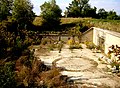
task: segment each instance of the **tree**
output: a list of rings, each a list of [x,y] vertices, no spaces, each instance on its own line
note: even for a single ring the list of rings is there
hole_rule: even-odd
[[[95,19],[96,15],[96,12],[97,8],[96,7],[92,8],[90,8],[92,7],[88,4],[89,0],[73,0],[71,4],[68,5],[70,6],[65,8],[67,8],[67,11],[66,11],[68,15],[68,16],[73,17],[94,17]]]
[[[115,11],[109,11],[108,14],[107,19],[113,20],[117,20],[118,18],[118,17]]]
[[[82,12],[83,17],[89,17],[96,18],[96,12],[97,8],[96,7],[92,8],[91,7],[88,3],[83,9],[83,14]]]
[[[0,21],[7,19],[7,16],[10,16],[11,14],[12,7],[13,1],[14,0],[0,0]]]
[[[18,28],[21,29],[26,28],[28,25],[29,27],[29,25],[34,19],[34,15],[35,15],[33,11],[32,12],[33,7],[30,1],[28,0],[15,0],[13,5],[13,9],[12,14],[14,20],[17,21],[18,25]]]
[[[46,30],[47,28],[48,31],[55,30],[56,32],[56,28],[59,26],[60,22],[60,19],[59,19],[61,16],[61,12],[62,12],[58,5],[56,5],[56,1],[55,0],[51,0],[51,2],[46,2],[40,6],[41,10],[41,16],[43,19],[42,24]]]
[[[74,0],[74,2],[73,0],[71,4],[69,4],[69,7],[67,7],[68,12],[67,10],[68,13],[68,16],[73,17],[78,17],[80,14],[81,16],[80,11],[79,5],[78,1]]]
[[[98,18],[105,19],[107,18],[108,14],[107,10],[106,12],[104,8],[102,8],[98,10]]]

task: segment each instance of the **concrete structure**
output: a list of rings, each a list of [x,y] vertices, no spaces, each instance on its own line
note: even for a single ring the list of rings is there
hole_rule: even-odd
[[[44,38],[49,38],[57,40],[61,39],[62,41],[67,42],[68,41],[68,37],[69,38],[73,39],[71,38],[73,37],[68,34],[60,34],[62,35],[54,34],[39,34]],[[79,41],[78,37],[74,36],[76,37],[74,37],[75,41]]]
[[[44,37],[42,38],[51,38],[57,40],[61,39],[62,41],[67,42],[69,37],[70,39],[71,37],[71,36],[67,34],[61,34],[63,35],[55,34],[39,34]]]
[[[93,28],[90,28],[90,29],[84,32],[81,36],[81,42],[93,42]]]
[[[103,49],[105,54],[109,53],[108,52],[108,47],[112,45],[116,45],[120,46],[120,33],[108,30],[101,29],[99,28],[93,27],[91,28],[87,31],[84,33],[83,32],[82,40],[81,38],[82,42],[89,41],[87,42],[92,42],[96,45],[102,47],[102,49]]]

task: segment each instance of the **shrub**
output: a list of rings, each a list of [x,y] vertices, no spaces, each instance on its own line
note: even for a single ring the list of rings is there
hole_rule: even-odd
[[[81,44],[73,44],[75,45],[70,45],[69,49],[82,49],[82,48]]]
[[[68,83],[67,85],[67,81],[68,77],[67,76],[63,76],[60,74],[60,70],[57,68],[55,68],[46,72],[43,72],[41,75],[41,79],[42,79],[44,84],[42,84],[48,88],[71,88],[71,87]],[[73,86],[72,88],[74,88]],[[76,86],[76,88],[77,88],[77,87]]]
[[[14,63],[12,62],[7,62],[7,64],[6,62],[4,66],[0,66],[0,88],[16,88],[15,74],[14,71]]]
[[[69,39],[67,43],[69,45],[73,45],[74,43],[73,39]]]
[[[46,38],[43,38],[41,42],[41,45],[46,45],[49,41],[50,43],[50,40]]]
[[[87,48],[90,49],[95,49],[96,47],[96,45],[94,43],[90,42],[86,42]]]
[[[116,66],[120,66],[120,63],[118,61],[114,61],[114,60],[109,64],[113,67]]]
[[[37,60],[37,58],[33,56],[33,53],[28,50],[26,50],[22,53],[23,57],[22,55],[16,62],[16,66],[15,64],[16,68],[16,78],[17,84],[20,88],[21,86],[26,87],[31,87],[29,88],[33,87],[38,86],[38,85],[40,81],[39,75],[42,71],[46,71],[50,69],[46,66],[45,66],[43,62],[39,60]]]
[[[54,43],[48,45],[48,47],[49,50],[55,50],[53,49],[57,48],[56,44],[52,44]]]

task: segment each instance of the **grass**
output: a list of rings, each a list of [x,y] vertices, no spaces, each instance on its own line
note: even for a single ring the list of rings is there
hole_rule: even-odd
[[[90,28],[92,26],[101,28],[114,31],[119,32],[120,32],[120,20],[112,20],[100,19],[86,18],[61,18],[61,25],[66,25],[70,27],[73,27],[69,25],[71,25],[75,26],[75,24],[82,22],[82,23],[91,25]],[[36,17],[34,21],[33,22],[34,25],[41,26],[42,22],[41,23],[42,19],[41,17]]]
[[[111,20],[97,19],[91,19],[90,22],[92,24],[96,27],[97,27],[109,30],[116,31],[116,32],[120,32],[120,20]]]
[[[92,18],[61,18],[61,24],[68,24],[75,23],[79,23],[81,21],[88,20]]]
[[[119,32],[120,32],[120,20],[112,20],[100,19],[86,18],[61,18],[61,24],[66,24],[64,23],[68,24],[73,23],[77,23],[81,22],[87,24],[89,23],[91,26],[97,27],[105,29],[114,31]]]

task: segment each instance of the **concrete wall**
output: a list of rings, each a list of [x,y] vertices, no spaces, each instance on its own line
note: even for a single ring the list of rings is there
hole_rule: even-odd
[[[59,40],[59,37],[61,37],[61,40],[65,42],[69,39],[67,38],[71,38],[71,36],[67,36],[61,35],[63,36],[54,35],[56,36],[45,36],[43,37],[52,38],[56,40]]]
[[[91,29],[82,34],[81,38],[81,42],[93,42],[93,30]]]
[[[106,34],[104,30],[99,28],[94,28],[93,31],[93,42],[95,45],[100,46],[100,41],[99,43],[101,37],[102,39],[106,40]]]
[[[116,45],[120,46],[120,37],[107,33],[106,32],[106,36],[105,47],[105,52],[107,55],[108,49],[108,47],[112,45]]]
[[[72,39],[73,38],[69,35],[60,35],[62,36],[56,35],[41,35],[45,38],[51,38],[57,40],[59,40],[59,36],[60,37],[62,41],[67,42],[69,37],[70,38]],[[78,39],[79,38],[75,37],[75,41],[78,41]]]
[[[104,40],[104,44],[103,42],[104,48],[104,53],[107,54],[108,52],[108,47],[112,45],[116,45],[120,46],[120,33],[115,32],[111,31],[98,28],[95,28],[94,26],[93,31],[93,43],[98,46],[100,46],[100,41],[99,43],[100,38],[103,38]]]

